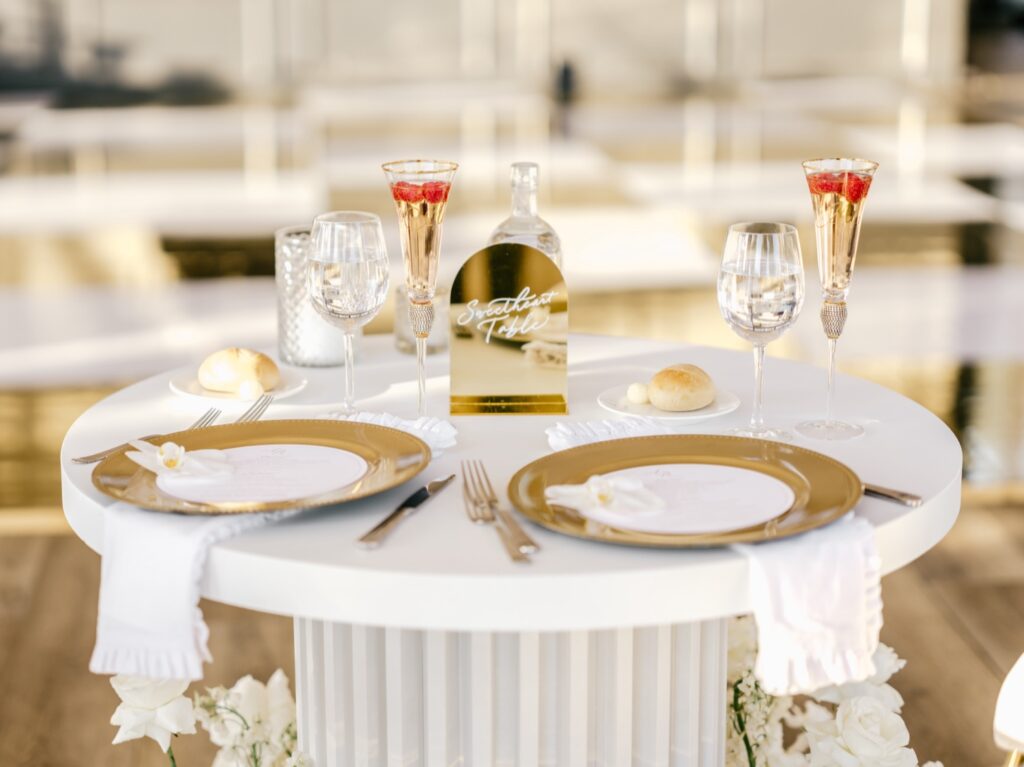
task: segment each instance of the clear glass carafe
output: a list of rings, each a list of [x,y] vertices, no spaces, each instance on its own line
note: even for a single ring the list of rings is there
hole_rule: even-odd
[[[511,168],[512,208],[511,215],[497,226],[491,235],[488,244],[515,243],[531,246],[543,252],[551,258],[560,269],[563,265],[560,240],[554,228],[537,214],[538,176],[539,176],[537,163],[519,162],[513,164]]]

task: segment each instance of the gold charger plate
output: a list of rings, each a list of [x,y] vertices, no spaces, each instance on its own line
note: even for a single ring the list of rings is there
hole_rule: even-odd
[[[158,442],[172,441],[189,449],[222,449],[267,444],[303,444],[337,448],[355,453],[364,459],[368,466],[367,472],[356,482],[320,495],[278,502],[226,503],[197,503],[166,494],[156,486],[156,475],[134,463],[121,451],[108,457],[96,466],[92,474],[93,485],[106,495],[151,510],[192,514],[216,514],[261,512],[315,507],[340,503],[377,494],[403,483],[414,477],[428,465],[431,455],[429,447],[421,440],[405,432],[383,426],[345,421],[317,420],[269,420],[250,423],[221,425],[163,435]]]
[[[562,451],[541,458],[521,468],[510,480],[508,494],[515,507],[529,519],[553,531],[580,538],[618,544],[668,548],[705,547],[776,540],[808,531],[835,521],[856,505],[863,492],[862,483],[856,474],[845,465],[825,455],[788,444],[748,438],[712,435],[666,435],[604,441]],[[584,483],[590,476],[641,466],[682,463],[714,464],[758,471],[782,481],[794,491],[795,500],[787,512],[763,524],[731,531],[695,534],[665,534],[634,531],[603,525],[562,506],[548,506],[543,495],[548,485]]]

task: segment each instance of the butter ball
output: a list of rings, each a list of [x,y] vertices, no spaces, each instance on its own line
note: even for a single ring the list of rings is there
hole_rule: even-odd
[[[627,399],[631,404],[642,405],[649,403],[648,388],[646,384],[642,383],[633,383],[628,387],[626,395]]]
[[[240,399],[247,400],[251,399],[253,400],[257,399],[264,394],[264,389],[258,380],[252,379],[248,379],[240,382],[238,386],[238,395]]]

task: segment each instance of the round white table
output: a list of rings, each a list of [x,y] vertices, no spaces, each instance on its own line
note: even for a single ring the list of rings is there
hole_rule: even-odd
[[[529,525],[542,549],[527,566],[510,563],[493,529],[466,520],[458,488],[450,488],[401,525],[378,551],[358,550],[352,542],[426,479],[454,473],[463,457],[483,459],[496,485],[504,485],[517,468],[549,451],[544,432],[559,416],[466,416],[451,419],[459,431],[459,446],[437,457],[421,477],[376,498],[306,513],[214,546],[202,586],[205,598],[294,618],[300,742],[321,767],[349,765],[666,765],[720,767],[724,761],[726,619],[750,611],[746,559],[729,549],[670,551],[612,546],[572,539]],[[951,527],[959,511],[962,453],[956,438],[936,416],[901,395],[858,378],[838,378],[838,415],[864,424],[866,436],[843,443],[797,441],[847,463],[866,481],[917,493],[926,499],[916,510],[865,497],[856,511],[875,525],[885,573],[900,568],[936,544]],[[121,390],[84,413],[68,431],[61,453],[64,510],[76,534],[99,551],[107,499],[91,487],[90,468],[69,460],[141,433],[180,429],[206,408],[169,392],[167,372]],[[570,407],[573,420],[612,417],[597,406],[596,395],[613,383],[642,378],[628,368],[650,369],[681,361],[697,363],[745,401],[738,411],[679,431],[716,434],[748,419],[753,366],[749,354],[632,339],[573,335],[570,344]],[[365,340],[357,368],[358,406],[411,418],[415,407],[414,360],[393,350],[389,336]],[[824,402],[824,370],[771,358],[766,367],[767,420],[786,427],[819,412]],[[305,369],[310,384],[302,393],[272,406],[267,418],[314,417],[340,398],[340,369]],[[447,414],[447,358],[429,359],[428,413]]]

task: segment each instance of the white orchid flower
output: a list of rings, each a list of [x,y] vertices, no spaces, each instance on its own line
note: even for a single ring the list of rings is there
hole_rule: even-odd
[[[221,687],[209,689],[205,695],[197,695],[195,700],[197,719],[209,734],[212,742],[221,748],[212,767],[250,767],[251,754],[259,754],[259,764],[265,767],[284,767],[296,752],[295,703],[290,691],[288,677],[279,668],[265,684],[248,675],[238,680],[230,690]],[[296,761],[299,766],[312,763]]]
[[[184,476],[215,477],[233,473],[233,468],[227,454],[219,450],[202,450],[188,451],[182,446],[169,441],[157,446],[145,441],[136,440],[129,443],[136,450],[125,453],[129,459],[146,469],[158,475],[173,473]]]
[[[148,737],[156,741],[164,752],[168,751],[172,734],[195,734],[195,717],[192,704],[183,694],[190,683],[186,680],[157,680],[125,675],[118,675],[111,678],[111,684],[122,702],[115,711],[111,719],[111,724],[118,725],[119,729],[113,741],[115,745],[131,740]]]

